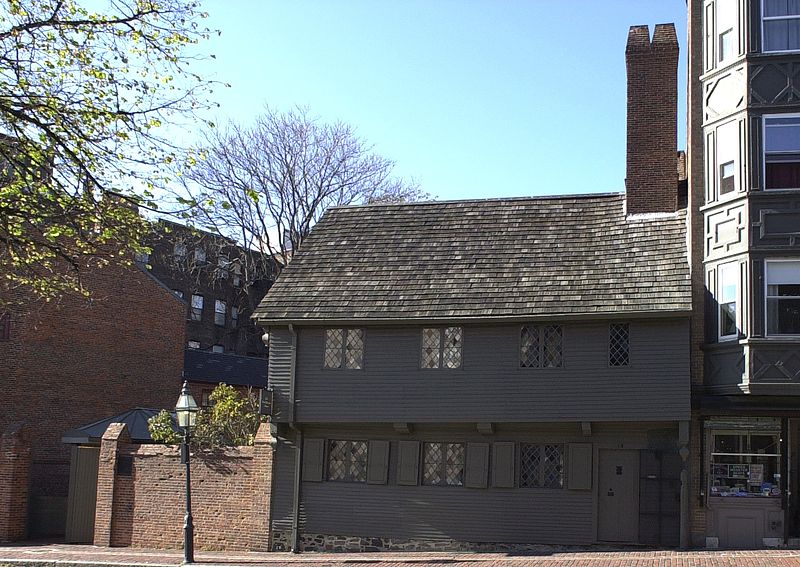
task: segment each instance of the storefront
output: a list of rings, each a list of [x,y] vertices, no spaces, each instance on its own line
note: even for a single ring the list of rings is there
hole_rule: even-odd
[[[797,443],[797,436],[790,436],[790,420],[786,417],[745,417],[707,416],[704,421],[704,453],[703,457],[705,474],[703,495],[707,510],[706,538],[708,547],[733,548],[752,548],[782,546],[787,544],[795,528],[790,512],[790,498],[792,489],[790,441]]]

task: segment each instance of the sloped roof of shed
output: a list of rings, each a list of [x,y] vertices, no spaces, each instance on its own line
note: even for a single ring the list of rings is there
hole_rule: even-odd
[[[464,318],[500,318],[551,317],[599,314],[664,314],[690,311],[690,285],[686,249],[686,211],[663,215],[624,216],[622,194],[479,200],[330,208],[311,233],[254,313],[261,324],[344,321],[445,320]]]

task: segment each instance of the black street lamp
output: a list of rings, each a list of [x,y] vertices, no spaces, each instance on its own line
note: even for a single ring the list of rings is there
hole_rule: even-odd
[[[186,510],[184,526],[184,564],[194,563],[193,533],[194,529],[191,507],[190,466],[190,456],[189,447],[191,432],[195,425],[198,406],[189,391],[188,384],[184,382],[175,410],[179,427],[183,429],[183,441],[181,445],[181,461],[186,467]]]

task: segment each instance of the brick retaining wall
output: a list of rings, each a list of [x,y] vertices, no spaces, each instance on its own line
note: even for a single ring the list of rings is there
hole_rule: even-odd
[[[178,548],[182,547],[185,501],[185,466],[180,463],[179,448],[175,446],[131,444],[124,426],[112,423],[104,436],[101,445],[95,525],[95,545],[159,548]],[[269,424],[263,423],[259,429],[254,446],[192,454],[191,468],[193,514],[195,530],[195,548],[209,550],[239,550],[264,551],[269,549],[270,501],[274,441],[270,434]]]

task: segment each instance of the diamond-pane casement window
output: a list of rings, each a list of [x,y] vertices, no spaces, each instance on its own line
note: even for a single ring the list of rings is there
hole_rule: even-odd
[[[539,328],[534,326],[524,326],[521,328],[520,343],[520,366],[524,368],[536,368],[540,366],[540,361]]]
[[[464,444],[458,443],[447,443],[446,448],[445,479],[446,485],[458,486],[462,486],[464,481],[465,451]]]
[[[328,450],[328,480],[352,482],[366,482],[368,446],[366,441],[352,441],[330,440]]]
[[[532,487],[539,486],[540,456],[540,446],[536,445],[522,443],[520,447],[520,487]]]
[[[424,459],[423,484],[430,485],[439,485],[443,483],[442,471],[443,457],[443,443],[424,443]]]
[[[325,334],[325,342],[324,367],[329,369],[342,367],[342,351],[344,343],[344,329],[326,329]]]
[[[561,326],[555,325],[543,327],[543,350],[542,357],[543,367],[553,368],[562,366],[562,341],[563,335]]]
[[[462,486],[464,482],[465,445],[461,443],[424,443],[423,466],[423,485],[439,485]]]
[[[422,349],[421,364],[422,368],[440,368],[440,363],[441,334],[439,329],[427,328],[422,330]]]
[[[520,487],[563,488],[563,445],[542,445],[522,443],[520,447]]]
[[[563,356],[562,352],[563,338],[563,331],[561,326],[557,325],[536,326],[530,325],[521,326],[520,337],[520,368],[558,368],[563,366]]]
[[[461,368],[462,340],[462,329],[459,327],[449,327],[444,330],[444,345],[442,357],[442,362],[444,368]]]
[[[629,366],[630,356],[629,329],[629,324],[626,323],[622,324],[611,324],[609,327],[609,365],[613,367],[625,366]]]
[[[361,369],[363,364],[363,348],[364,344],[363,337],[363,329],[346,329],[345,354],[345,364],[348,369]]]
[[[364,333],[363,329],[326,329],[325,334],[324,368],[329,369],[339,369],[343,368],[352,369],[360,369],[363,367],[364,345]]]

